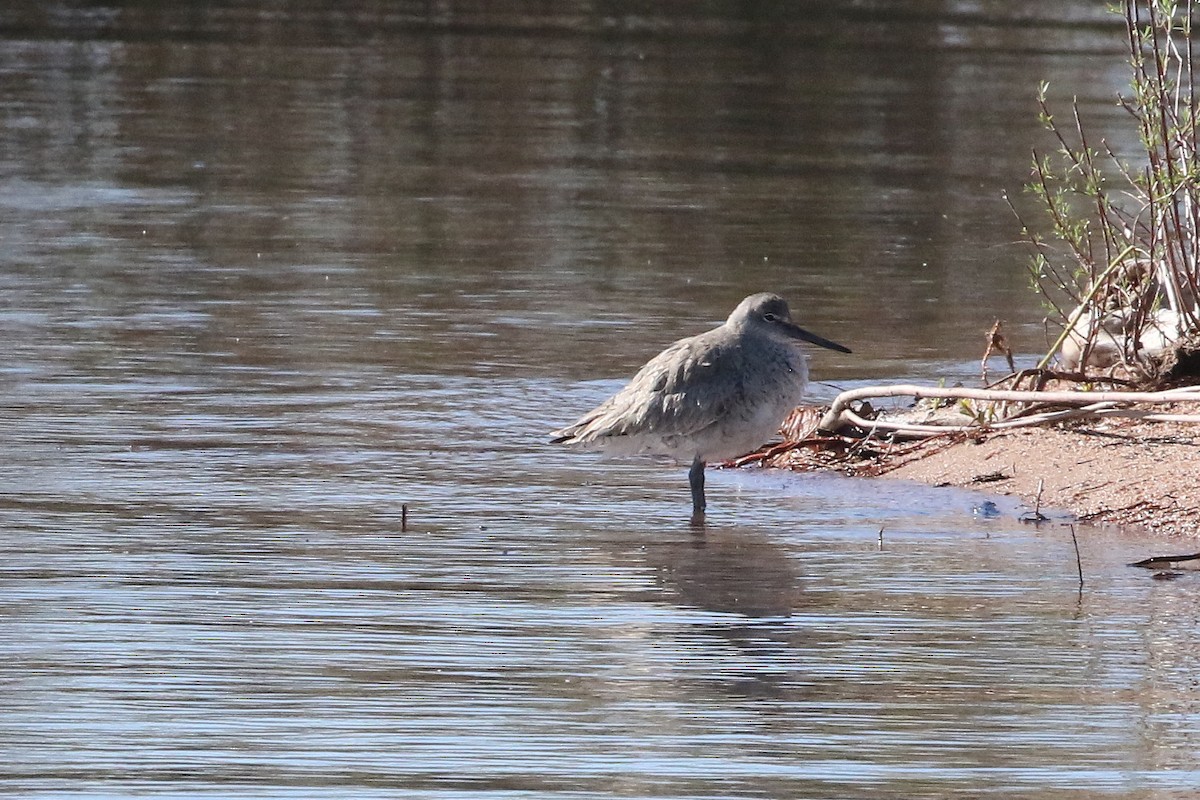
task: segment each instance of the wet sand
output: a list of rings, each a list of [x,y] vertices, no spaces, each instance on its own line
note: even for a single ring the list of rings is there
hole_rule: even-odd
[[[891,445],[879,442],[855,443],[851,440],[803,439],[805,445],[773,454],[765,463],[798,471],[833,470],[854,476],[896,478],[931,484],[961,487],[1019,497],[1031,508],[1069,512],[1080,521],[1142,527],[1163,533],[1200,537],[1200,426],[1194,424],[1111,419],[977,434],[973,437],[950,435],[920,442]],[[809,409],[789,424],[811,428],[820,412]],[[1179,412],[1195,413],[1194,409],[1177,408]]]
[[[1067,509],[1080,520],[1146,527],[1161,532],[1200,537],[1200,431],[1194,425],[1121,421],[1062,428],[1033,428],[993,434],[980,441],[965,440],[902,464],[884,475],[939,485],[963,486],[1018,496],[1033,508],[1041,486],[1041,507]]]

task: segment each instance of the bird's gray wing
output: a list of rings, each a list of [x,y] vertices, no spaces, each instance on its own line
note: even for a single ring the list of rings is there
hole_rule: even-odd
[[[738,348],[713,342],[705,334],[675,342],[644,366],[622,390],[571,426],[555,432],[556,441],[571,441],[583,443],[605,438],[642,435],[671,436],[691,436],[723,418],[742,395],[743,389]]]

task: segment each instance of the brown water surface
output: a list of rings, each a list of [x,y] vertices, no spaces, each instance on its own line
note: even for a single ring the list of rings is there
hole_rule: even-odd
[[[1185,797],[1198,785],[1197,580],[1155,581],[1125,563],[1174,544],[1085,529],[1081,592],[1066,529],[1020,526],[1013,506],[962,493],[748,470],[712,472],[708,530],[691,530],[683,470],[654,462],[607,462],[546,447],[545,434],[599,400],[664,343],[720,320],[744,294],[768,288],[788,295],[805,325],[856,350],[813,355],[815,377],[844,386],[883,378],[973,380],[985,328],[999,315],[1026,358],[1045,343],[1004,192],[1019,193],[1032,147],[1046,148],[1032,100],[1042,78],[1125,150],[1133,139],[1112,99],[1122,83],[1121,25],[1088,2],[671,3],[656,12],[623,3],[305,3],[16,3],[0,9],[0,688],[0,794],[16,797]]]

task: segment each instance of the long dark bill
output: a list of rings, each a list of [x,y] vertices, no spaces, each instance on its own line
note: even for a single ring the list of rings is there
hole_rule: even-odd
[[[852,352],[849,348],[819,336],[795,325],[789,325],[787,330],[796,338],[829,349],[848,354]]]

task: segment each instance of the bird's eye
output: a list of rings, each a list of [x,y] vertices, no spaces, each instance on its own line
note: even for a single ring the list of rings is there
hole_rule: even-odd
[[[766,313],[763,317],[764,320],[768,322],[774,322],[778,320],[777,314],[771,313]]]

